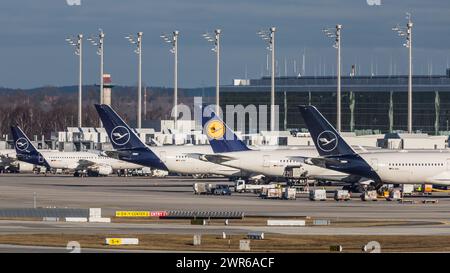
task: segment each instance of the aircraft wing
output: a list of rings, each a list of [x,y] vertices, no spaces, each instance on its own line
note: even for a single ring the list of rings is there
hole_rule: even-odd
[[[345,161],[334,159],[328,158],[318,157],[316,158],[305,158],[304,162],[307,164],[325,168],[326,166],[326,164],[339,165],[348,163]]]
[[[89,160],[79,160],[78,162],[78,166],[74,169],[79,170],[88,170],[96,172],[100,175],[108,175],[112,173],[113,171],[112,166],[111,166],[107,164],[94,162]]]
[[[0,163],[5,166],[11,165],[12,163],[16,161],[16,159],[14,158],[3,155],[0,155]]]
[[[206,154],[194,153],[190,153],[186,155],[190,156],[189,157],[197,159],[202,161],[206,161],[218,164],[222,164],[221,163],[233,160],[237,160],[235,159],[237,158],[220,154]]]
[[[119,154],[121,154],[117,151],[113,150],[114,151],[103,151],[103,153],[107,156],[111,158],[119,159]]]
[[[94,161],[87,160],[81,159],[83,160],[79,160],[78,163],[77,169],[86,169],[92,167],[98,163],[92,162]]]

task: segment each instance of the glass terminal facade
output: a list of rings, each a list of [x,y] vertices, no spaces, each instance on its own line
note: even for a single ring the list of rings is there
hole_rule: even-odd
[[[399,132],[407,130],[407,100],[408,76],[343,76],[341,81],[342,103],[342,130],[346,132],[385,133],[395,131]],[[336,77],[276,77],[276,99],[275,103],[279,108],[279,130],[285,130],[306,128],[297,106],[310,104],[316,106],[333,125],[336,121]],[[450,111],[450,69],[446,75],[420,76],[413,76],[413,131],[434,134],[445,134],[449,131]],[[226,117],[226,105],[266,105],[270,110],[270,77],[246,81],[242,84],[230,85],[221,87],[221,106]],[[271,122],[268,116],[266,121]]]

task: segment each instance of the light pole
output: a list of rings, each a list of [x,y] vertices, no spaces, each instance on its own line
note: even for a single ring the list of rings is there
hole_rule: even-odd
[[[214,38],[212,34],[208,33],[203,34],[203,37],[209,42],[210,42],[214,43],[214,47],[212,49],[216,54],[216,114],[220,115],[220,62],[220,38],[221,30],[217,28],[214,32]]]
[[[102,29],[99,29],[100,33],[99,31],[98,37],[93,36],[95,35],[90,35],[92,36],[86,39],[91,42],[92,45],[98,47],[97,51],[97,55],[101,56],[100,57],[100,91],[99,89],[100,101],[99,99],[100,104],[103,104],[103,88],[104,82],[103,78],[104,70],[104,56],[103,52],[104,38],[105,37],[104,33]],[[100,119],[99,122],[99,126],[102,127],[102,123]]]
[[[263,40],[268,42],[268,45],[267,50],[271,51],[271,97],[270,114],[271,112],[270,119],[270,130],[273,131],[275,130],[275,33],[276,29],[275,27],[271,27],[268,31],[262,30],[256,33],[263,39]]]
[[[79,80],[78,101],[78,127],[82,127],[82,40],[83,36],[82,34],[78,34],[76,38],[72,36],[73,37],[66,38],[66,40],[69,44],[75,48],[75,54],[79,56]]]
[[[160,35],[160,36],[164,41],[172,46],[170,50],[171,53],[174,54],[174,104],[173,109],[175,114],[174,117],[174,126],[176,130],[177,128],[177,121],[178,113],[177,109],[178,101],[177,103],[178,95],[177,93],[178,89],[178,39],[179,31],[175,30],[171,35],[165,34]]]
[[[413,129],[412,128],[412,32],[413,24],[410,13],[405,13],[407,14],[406,18],[408,21],[406,25],[406,27],[401,27],[398,25],[395,27],[391,29],[396,32],[397,32],[398,36],[401,37],[406,37],[406,42],[402,45],[405,47],[409,49],[409,64],[408,87],[408,133],[412,133]]]
[[[125,36],[125,39],[129,40],[129,41],[132,45],[136,45],[136,49],[134,51],[138,56],[138,87],[137,94],[138,92],[137,113],[137,128],[141,128],[142,105],[142,76],[141,78],[142,72],[141,74],[142,68],[142,40],[143,32],[138,32],[136,38],[132,35]]]
[[[332,28],[327,28],[323,29],[323,31],[327,37],[335,39],[334,40],[334,42],[333,47],[337,49],[337,99],[337,120],[336,127],[338,132],[341,132],[341,33],[342,25],[338,24],[338,26],[337,24],[334,31]]]

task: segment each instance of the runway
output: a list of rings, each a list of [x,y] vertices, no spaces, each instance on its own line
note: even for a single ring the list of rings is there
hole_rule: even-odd
[[[419,236],[434,235],[450,235],[450,226],[446,224],[408,225],[403,225],[363,227],[328,227],[324,226],[284,227],[254,226],[224,226],[211,225],[199,226],[184,224],[165,224],[161,223],[153,224],[111,223],[106,224],[100,223],[69,223],[63,222],[55,223],[35,221],[18,221],[2,220],[0,223],[0,235],[15,234],[82,234],[86,235],[105,234],[180,234],[209,234],[220,235],[224,232],[230,235],[246,234],[250,232],[261,232],[288,235],[395,235],[415,235]]]

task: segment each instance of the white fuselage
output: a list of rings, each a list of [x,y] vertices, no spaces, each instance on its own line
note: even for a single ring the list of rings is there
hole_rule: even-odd
[[[291,149],[267,149],[222,153],[221,155],[234,159],[227,161],[221,163],[222,165],[241,169],[250,172],[261,174],[270,177],[284,177],[286,168],[289,167],[299,167],[303,177],[311,179],[324,179],[339,180],[349,175],[347,174],[303,163],[292,159],[294,157],[315,157],[319,155],[314,148],[293,148]]]
[[[70,152],[48,151],[41,151],[42,156],[43,156],[50,166],[51,168],[60,169],[68,169],[73,170],[84,169],[86,165],[110,166],[112,170],[135,169],[142,168],[143,166],[102,155],[100,154],[88,152]]]
[[[235,168],[193,158],[188,155],[195,153],[202,154],[213,154],[212,148],[208,145],[187,145],[183,146],[167,146],[149,147],[160,159],[166,166],[170,172],[182,174],[212,174],[228,176],[234,176],[239,177],[244,175],[239,168]]]
[[[442,185],[450,185],[450,152],[446,151],[403,151],[394,153],[390,152],[364,153],[360,155],[371,167],[378,175],[383,183],[396,184],[421,184],[426,183]]]

